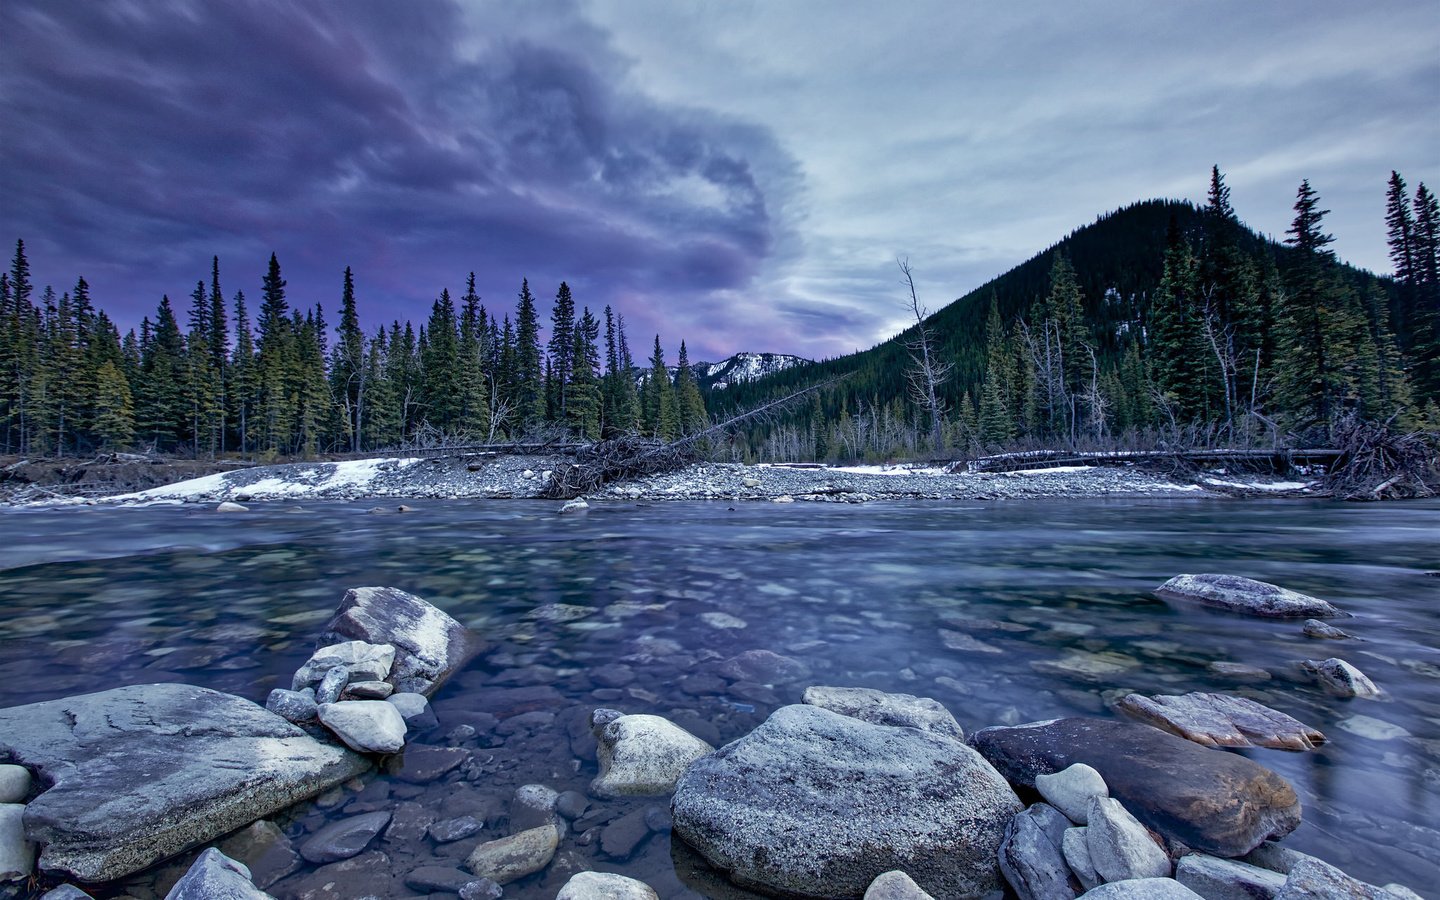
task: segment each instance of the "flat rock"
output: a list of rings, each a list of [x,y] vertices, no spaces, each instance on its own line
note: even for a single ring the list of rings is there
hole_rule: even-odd
[[[1222,574],[1185,574],[1173,577],[1153,592],[1161,599],[1168,601],[1195,602],[1208,606],[1262,617],[1277,618],[1331,618],[1348,616],[1344,612],[1326,601],[1271,584],[1238,576]]]
[[[715,670],[722,676],[733,681],[744,681],[768,684],[788,683],[808,677],[811,669],[803,662],[768,650],[757,649],[743,652],[720,663]]]
[[[820,686],[811,686],[805,691],[801,702],[874,724],[898,727],[911,727],[961,741],[965,739],[963,730],[952,714],[936,700],[902,693],[888,693],[873,689]]]
[[[779,709],[754,731],[693,763],[679,779],[672,805],[675,833],[735,882],[775,892],[825,897],[860,897],[879,874],[900,868],[935,897],[977,897],[999,886],[997,852],[1009,820],[1023,808],[1010,787],[980,756],[954,740],[914,729],[875,725],[812,706],[794,705]]]
[[[22,819],[25,809],[24,805],[16,803],[0,804],[0,882],[23,880],[33,873],[35,862],[35,847],[27,840]]]
[[[1166,851],[1142,824],[1115,798],[1096,797],[1091,799],[1086,835],[1090,860],[1097,873],[1107,882],[1149,878],[1168,878],[1172,873],[1172,866]]]
[[[465,815],[432,823],[428,829],[429,836],[438,843],[448,843],[469,837],[479,832],[484,826],[483,821],[473,816]]]
[[[681,773],[693,762],[714,750],[709,744],[663,718],[650,715],[625,715],[596,726],[595,732],[600,773],[592,782],[590,790],[596,797],[651,796],[671,793]]]
[[[903,871],[893,870],[877,877],[866,890],[862,900],[935,900],[932,896],[924,890]]]
[[[1000,869],[1006,880],[1021,900],[1071,900],[1078,894],[1061,847],[1064,834],[1071,822],[1059,811],[1045,803],[1037,803],[1011,819],[998,852]]]
[[[1215,693],[1192,692],[1184,695],[1157,695],[1149,698],[1132,692],[1117,703],[1117,708],[1143,722],[1208,747],[1246,747],[1255,746],[1294,751],[1312,750],[1324,743],[1325,737],[1320,731],[1289,716],[1250,699]]]
[[[1353,639],[1353,635],[1337,627],[1328,624],[1317,619],[1312,618],[1305,621],[1302,626],[1302,633],[1308,638],[1324,640],[1342,640]]]
[[[464,886],[476,880],[476,876],[459,868],[439,865],[424,865],[411,870],[405,877],[405,885],[421,892],[437,892],[458,894]]]
[[[394,705],[384,701],[369,700],[319,704],[318,715],[321,722],[353,750],[370,753],[395,753],[404,747],[407,727],[399,711]]]
[[[1300,663],[1302,671],[1319,684],[1327,693],[1341,697],[1376,698],[1382,692],[1364,673],[1346,661],[1336,658],[1330,658],[1325,660],[1307,660]]]
[[[966,633],[947,629],[940,629],[938,633],[944,646],[949,650],[956,652],[982,654],[1000,654],[1004,652],[999,648],[975,638]]]
[[[544,869],[554,856],[559,840],[559,830],[553,825],[545,825],[490,842],[479,844],[467,859],[466,867],[479,876],[504,885]]]
[[[1034,786],[1036,775],[1056,772],[1081,761],[1098,771],[1111,792],[1144,825],[1191,848],[1223,857],[1241,856],[1268,838],[1286,836],[1300,824],[1300,802],[1292,786],[1276,773],[1236,754],[1208,749],[1150,726],[1116,720],[1076,717],[1012,727],[985,728],[972,734],[969,742],[1015,785]]]
[[[260,820],[220,841],[217,846],[225,855],[246,866],[255,885],[262,889],[267,889],[278,880],[296,871],[302,864],[301,858],[287,835],[272,821]]]
[[[339,861],[359,855],[391,821],[392,813],[386,809],[339,820],[323,827],[300,846],[300,854],[307,861],[317,865]]]
[[[1209,900],[1267,900],[1274,897],[1286,882],[1286,876],[1232,859],[1222,859],[1204,854],[1190,854],[1181,858],[1176,867],[1175,877],[1177,881]]]
[[[1061,846],[1063,855],[1070,869],[1084,890],[1091,890],[1100,883],[1101,879],[1090,857],[1087,836],[1088,829],[1083,826],[1068,828],[1062,838]]]
[[[1044,799],[1077,825],[1087,824],[1090,801],[1096,797],[1109,797],[1109,792],[1105,781],[1095,769],[1083,763],[1078,763],[1052,774],[1037,774],[1034,779],[1036,788]]]
[[[26,800],[31,786],[32,780],[28,770],[22,766],[6,764],[0,766],[0,803],[22,803]]]
[[[207,848],[197,859],[166,895],[165,900],[268,900],[273,900],[272,896],[253,886],[249,870],[242,864],[226,856],[215,848]]]
[[[484,647],[478,637],[437,607],[416,596],[392,587],[362,587],[349,590],[319,638],[321,647],[352,639],[395,647],[395,662],[389,678],[397,692],[415,692],[429,696],[451,675]]]
[[[20,761],[53,785],[27,806],[24,820],[29,837],[44,847],[39,862],[43,870],[68,873],[85,882],[111,881],[311,797],[366,770],[370,762],[349,750],[315,740],[294,725],[245,699],[184,684],[155,684],[124,687],[98,693],[0,710],[0,754]]]
[[[418,784],[426,784],[437,780],[466,762],[471,756],[470,751],[457,747],[409,747],[401,755],[392,759],[388,768],[391,774],[403,781]]]
[[[650,886],[641,881],[616,874],[592,872],[579,872],[570,878],[557,894],[555,900],[659,900],[658,895]]]
[[[624,860],[630,858],[649,835],[651,831],[648,823],[649,809],[639,808],[631,811],[607,824],[602,831],[600,837],[601,848],[606,855],[617,860]]]
[[[1207,900],[1189,888],[1170,878],[1143,878],[1103,884],[1080,895],[1087,900]]]
[[[1297,862],[1290,870],[1281,889],[1275,895],[1275,900],[1394,900],[1397,895],[1385,889],[1364,883],[1350,876],[1334,866],[1312,857],[1307,857]]]

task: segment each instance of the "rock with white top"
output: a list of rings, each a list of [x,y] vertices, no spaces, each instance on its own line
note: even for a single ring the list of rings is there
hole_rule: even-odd
[[[248,511],[248,507],[238,503],[230,501],[223,501],[216,506],[216,512],[233,513]]]
[[[577,873],[569,879],[556,896],[555,900],[659,900],[658,895],[650,886],[639,880],[616,874],[586,871]]]
[[[1285,875],[1236,860],[1218,858],[1205,854],[1190,854],[1181,858],[1176,866],[1175,879],[1209,900],[1255,900],[1259,898],[1273,898],[1285,884]]]
[[[935,900],[904,872],[899,870],[893,870],[877,876],[867,889],[862,900]]]
[[[251,874],[248,868],[212,847],[205,850],[166,895],[165,900],[274,900],[271,895],[255,887],[251,880]]]
[[[588,512],[590,508],[590,504],[583,498],[575,498],[564,503],[559,510],[560,514],[576,514]]]
[[[1101,877],[1108,882],[1147,878],[1164,878],[1172,875],[1172,865],[1167,853],[1156,839],[1119,801],[1112,798],[1094,797],[1091,801],[1088,817],[1086,838],[1091,862]]]
[[[608,712],[593,719],[600,773],[591,785],[591,794],[607,799],[622,796],[657,796],[671,793],[679,776],[694,761],[714,750],[711,745],[661,717],[650,715],[627,715],[611,718]]]
[[[1173,577],[1153,592],[1162,600],[1192,602],[1229,611],[1270,618],[1331,618],[1349,615],[1326,601],[1272,584],[1243,577],[1223,574],[1184,574]]]
[[[1328,693],[1341,697],[1376,698],[1382,692],[1364,673],[1346,661],[1336,658],[1330,658],[1322,661],[1308,660],[1301,663],[1301,669],[1324,689]]]
[[[457,671],[484,646],[478,637],[443,611],[416,596],[392,587],[362,587],[349,590],[319,638],[321,647],[346,641],[363,641],[374,645],[388,644],[394,648],[394,665],[388,679],[398,692],[415,692],[430,696],[444,680]]]
[[[0,766],[0,803],[23,803],[28,795],[32,781],[28,770],[22,766],[5,764]]]
[[[1058,772],[1051,774],[1036,774],[1035,787],[1044,799],[1077,825],[1086,825],[1091,800],[1096,797],[1109,797],[1109,791],[1104,780],[1094,768],[1083,763],[1076,763]]]
[[[320,683],[332,671],[338,669],[345,673],[347,679],[339,685],[343,688],[348,681],[383,680],[389,676],[395,659],[395,647],[389,644],[374,644],[361,640],[353,640],[322,647],[314,652],[309,659],[295,674],[292,680],[292,689],[297,691]]]
[[[903,693],[888,693],[873,689],[823,686],[811,686],[804,691],[802,702],[874,724],[902,727],[912,727],[961,741],[965,739],[963,730],[952,714],[936,700]]]
[[[395,753],[404,747],[407,727],[397,707],[385,701],[370,700],[320,704],[318,708],[318,719],[353,750],[365,753]]]

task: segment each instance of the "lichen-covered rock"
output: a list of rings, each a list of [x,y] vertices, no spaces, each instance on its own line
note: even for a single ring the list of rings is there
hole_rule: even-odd
[[[1186,574],[1173,577],[1154,592],[1161,600],[1194,602],[1230,611],[1271,618],[1324,618],[1343,617],[1349,615],[1326,601],[1268,583],[1226,574]]]
[[[429,696],[452,674],[484,647],[479,638],[443,611],[416,596],[392,587],[360,587],[348,591],[318,640],[321,646],[356,640],[378,645],[389,644],[395,648],[394,666],[388,679],[398,692],[416,692]]]
[[[1322,732],[1287,715],[1250,699],[1215,693],[1194,692],[1183,695],[1157,695],[1149,698],[1132,692],[1117,703],[1118,708],[1141,721],[1207,747],[1246,747],[1255,746],[1294,751],[1313,750],[1326,741]]]
[[[714,749],[709,744],[661,717],[650,715],[624,715],[605,721],[596,720],[595,734],[600,773],[591,783],[591,793],[602,798],[625,796],[655,796],[671,793],[681,773],[693,762]]]
[[[774,892],[820,897],[860,896],[884,872],[901,869],[934,897],[978,897],[999,885],[997,852],[1009,820],[1023,808],[1011,788],[980,756],[954,740],[914,729],[875,725],[812,706],[794,705],[779,709],[751,733],[692,764],[680,778],[672,805],[675,833],[734,881]]]
[[[1330,658],[1322,661],[1308,660],[1301,663],[1302,670],[1321,686],[1328,693],[1341,697],[1376,698],[1382,692],[1364,673],[1346,661],[1336,658]]]
[[[1109,797],[1109,792],[1105,781],[1094,768],[1082,763],[1076,763],[1056,773],[1049,774],[1041,773],[1036,775],[1034,781],[1036,788],[1044,799],[1077,825],[1086,825],[1091,801],[1094,797]]]
[[[823,686],[812,686],[805,690],[802,702],[874,724],[901,727],[912,727],[961,741],[965,739],[963,730],[952,714],[936,700],[903,693],[888,693],[873,689]]]
[[[585,871],[577,873],[569,879],[556,896],[556,900],[659,900],[657,893],[648,885],[641,881],[616,874]]]
[[[490,879],[501,886],[544,869],[553,858],[558,845],[559,831],[554,825],[546,825],[478,845],[467,859],[466,867],[478,876]]]
[[[244,865],[233,860],[214,848],[208,848],[201,854],[166,896],[165,900],[274,900],[271,896],[253,885],[249,871]]]

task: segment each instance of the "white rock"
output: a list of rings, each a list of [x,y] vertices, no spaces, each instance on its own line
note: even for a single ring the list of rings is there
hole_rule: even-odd
[[[248,511],[248,507],[231,501],[225,501],[218,504],[216,508],[216,512],[225,512],[229,513],[238,512],[244,512]]]
[[[1384,741],[1393,740],[1410,736],[1410,732],[1401,726],[1375,718],[1363,715],[1354,715],[1336,723],[1338,727],[1345,731],[1371,740]]]
[[[1153,877],[1140,879],[1125,880],[1101,885],[1080,896],[1087,900],[1206,900],[1201,895],[1170,878]]]
[[[709,744],[663,718],[651,715],[624,715],[596,727],[600,773],[591,785],[591,792],[598,797],[653,796],[671,793],[679,776],[695,760],[713,751]]]
[[[1176,867],[1175,879],[1209,900],[1250,900],[1262,897],[1273,897],[1285,885],[1286,877],[1282,874],[1231,859],[1224,859],[1204,854],[1194,853],[1181,858]]]
[[[424,715],[429,708],[428,700],[423,694],[411,692],[400,692],[392,694],[385,699],[397,708],[407,722]]]
[[[876,877],[864,894],[863,900],[935,900],[932,896],[922,888],[904,871],[892,870]]]
[[[648,885],[643,882],[620,875],[587,871],[578,873],[570,878],[556,896],[556,900],[659,900],[657,893]]]
[[[1166,852],[1151,836],[1147,829],[1117,800],[1104,797],[1093,797],[1088,810],[1086,840],[1092,864],[1106,882],[1151,878],[1168,878],[1172,871],[1171,862]]]
[[[1085,890],[1091,890],[1102,881],[1090,858],[1086,834],[1088,829],[1083,826],[1068,828],[1062,837],[1062,853],[1069,867]]]
[[[31,779],[29,772],[25,767],[17,765],[0,765],[0,803],[23,803],[30,789]]]
[[[1096,797],[1109,797],[1108,787],[1099,772],[1090,766],[1082,763],[1078,763],[1052,774],[1038,774],[1035,779],[1035,786],[1044,799],[1078,825],[1086,825],[1091,800]]]
[[[1301,668],[1327,692],[1336,696],[1345,697],[1374,698],[1379,696],[1381,691],[1373,682],[1357,668],[1346,661],[1336,658],[1330,658],[1322,661],[1308,660],[1301,663]]]
[[[386,701],[348,701],[318,705],[319,720],[348,746],[360,752],[395,753],[404,747],[407,728],[404,719],[396,706]]]
[[[706,626],[721,630],[731,630],[747,628],[748,624],[743,620],[727,613],[719,612],[707,612],[699,616],[700,621]]]
[[[226,856],[214,847],[203,851],[190,868],[172,888],[164,900],[273,900],[272,896],[260,890],[253,885],[249,868]]]
[[[586,513],[591,507],[584,498],[577,498],[568,501],[562,505],[559,511],[562,514]]]
[[[35,851],[33,844],[26,840],[22,821],[25,805],[17,803],[0,804],[0,882],[11,880],[24,880],[34,871]]]

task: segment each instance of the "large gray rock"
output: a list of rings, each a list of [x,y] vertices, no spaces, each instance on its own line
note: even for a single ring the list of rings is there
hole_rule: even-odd
[[[1120,881],[1101,885],[1080,896],[1086,900],[1206,900],[1200,895],[1171,878],[1145,878]]]
[[[1313,750],[1326,741],[1322,732],[1287,715],[1250,699],[1215,693],[1193,692],[1183,695],[1159,695],[1148,697],[1135,693],[1127,695],[1116,704],[1118,708],[1141,721],[1208,747],[1259,747],[1296,751]]]
[[[888,693],[873,689],[824,686],[812,686],[805,690],[802,702],[874,724],[901,727],[912,727],[962,741],[966,739],[963,730],[952,714],[936,700],[903,693]]]
[[[1291,833],[1300,823],[1300,802],[1292,786],[1276,773],[1236,754],[1209,749],[1149,726],[1116,720],[1076,717],[1012,727],[985,728],[971,735],[970,743],[1013,783],[1032,787],[1038,774],[1057,772],[1079,761],[1097,769],[1115,798],[1148,827],[1191,848],[1223,857],[1241,856],[1267,839]]]
[[[1000,870],[1020,900],[1071,900],[1078,894],[1061,847],[1064,835],[1071,822],[1060,812],[1047,804],[1037,803],[1013,818],[1008,827],[998,853]]]
[[[905,873],[896,869],[882,874],[875,879],[867,889],[862,900],[934,900],[933,896],[926,892]]]
[[[794,705],[779,709],[754,731],[692,764],[679,779],[672,805],[675,833],[739,884],[812,897],[860,897],[877,875],[902,869],[933,896],[958,898],[980,896],[998,885],[997,852],[1009,820],[1023,808],[1011,788],[990,765],[960,742],[914,729],[874,725],[812,706]]]
[[[713,751],[711,745],[661,717],[650,715],[624,715],[607,722],[597,721],[594,729],[600,773],[591,785],[591,793],[602,798],[625,796],[653,796],[671,793],[679,776],[692,762]]]
[[[650,886],[641,881],[616,874],[586,871],[577,873],[569,879],[556,896],[555,900],[659,900],[658,895]]]
[[[1161,600],[1196,602],[1204,605],[1262,617],[1277,618],[1322,618],[1343,617],[1349,615],[1326,601],[1268,583],[1237,576],[1221,574],[1186,574],[1173,577],[1154,592]]]
[[[523,831],[507,837],[481,844],[473,850],[465,865],[480,878],[488,878],[501,886],[544,869],[553,858],[559,842],[559,831],[555,825],[551,824]]]
[[[35,847],[26,838],[22,819],[25,809],[24,805],[16,803],[0,804],[0,882],[24,880],[33,872],[35,861]]]
[[[1283,886],[1275,895],[1275,900],[1395,900],[1404,895],[1359,881],[1334,866],[1312,857],[1307,857],[1299,861],[1291,868]]]
[[[1286,878],[1282,874],[1235,860],[1222,859],[1204,854],[1189,854],[1178,861],[1175,876],[1177,881],[1209,900],[1271,900],[1285,884]]]
[[[407,728],[403,717],[397,707],[385,701],[371,700],[320,704],[318,708],[318,715],[321,722],[353,750],[371,753],[395,753],[404,747]]]
[[[395,648],[394,666],[388,678],[398,692],[415,692],[429,696],[452,674],[484,647],[479,638],[443,611],[414,595],[392,587],[362,587],[349,590],[319,638],[320,647],[356,639],[377,645],[388,644]]]
[[[1322,661],[1308,660],[1301,663],[1302,670],[1321,686],[1326,692],[1340,697],[1376,698],[1382,692],[1364,673],[1346,661],[1336,658],[1330,658]]]
[[[207,848],[197,859],[166,895],[165,900],[273,900],[272,896],[253,886],[249,870],[244,865],[229,858],[215,848]]]
[[[1086,835],[1090,861],[1100,876],[1107,882],[1149,878],[1166,878],[1172,874],[1172,865],[1167,853],[1146,828],[1116,799],[1097,797],[1091,800]]]
[[[1078,825],[1086,825],[1091,801],[1094,797],[1109,797],[1109,792],[1104,780],[1094,768],[1082,763],[1078,763],[1052,774],[1037,774],[1034,779],[1035,787],[1046,801],[1060,811],[1071,821]]]
[[[70,873],[85,882],[114,880],[306,799],[369,768],[368,760],[346,749],[317,741],[290,723],[245,699],[180,683],[123,687],[98,693],[0,710],[0,753],[38,771],[51,787],[28,804],[24,818],[27,835],[43,847],[39,862],[42,870]]]
[[[31,778],[27,769],[22,766],[6,764],[0,766],[0,803],[23,803],[28,795],[31,785]]]

